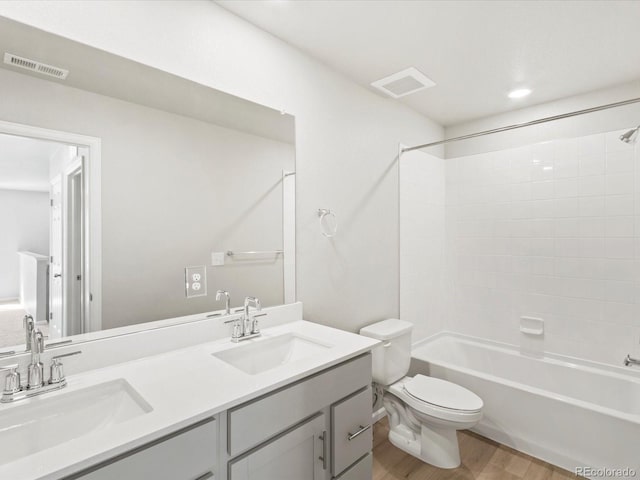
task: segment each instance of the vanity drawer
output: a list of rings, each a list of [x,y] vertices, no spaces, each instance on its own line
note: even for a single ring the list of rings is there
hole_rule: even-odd
[[[372,372],[371,361],[371,354],[364,354],[330,369],[326,370],[262,397],[228,410],[228,454],[234,456],[285,430],[359,388],[370,385]],[[368,411],[371,412],[371,406],[367,405]]]
[[[71,476],[64,480],[111,480],[118,479],[155,480],[160,479],[183,480],[196,480],[213,479],[216,462],[217,425],[213,419],[209,419],[126,453]]]
[[[331,407],[332,455],[332,475],[338,475],[363,456],[372,451],[372,397],[371,386],[368,387],[337,403]]]
[[[373,454],[369,453],[355,464],[349,468],[339,476],[332,478],[335,480],[371,480],[373,468]]]

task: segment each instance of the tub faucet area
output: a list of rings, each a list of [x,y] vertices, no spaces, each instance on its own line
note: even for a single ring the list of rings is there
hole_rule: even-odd
[[[624,363],[625,366],[632,366],[632,365],[636,366],[640,366],[640,359],[636,359],[630,356],[630,354],[628,354],[625,358],[623,363]]]

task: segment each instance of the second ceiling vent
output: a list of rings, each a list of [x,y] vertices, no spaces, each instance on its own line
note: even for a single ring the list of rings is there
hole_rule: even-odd
[[[372,86],[380,90],[393,98],[399,98],[436,85],[436,83],[414,67],[410,67],[406,69],[384,78],[371,83]]]
[[[49,65],[33,60],[22,57],[9,53],[4,53],[4,63],[13,66],[25,69],[37,73],[57,78],[58,79],[63,80],[67,78],[69,71],[61,68]]]

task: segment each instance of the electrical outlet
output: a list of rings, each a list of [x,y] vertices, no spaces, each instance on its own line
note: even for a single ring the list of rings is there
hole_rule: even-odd
[[[185,293],[187,298],[203,296],[207,296],[206,269],[205,264],[200,266],[185,267]]]
[[[225,263],[225,252],[212,252],[211,255],[211,265],[214,266],[223,266]]]

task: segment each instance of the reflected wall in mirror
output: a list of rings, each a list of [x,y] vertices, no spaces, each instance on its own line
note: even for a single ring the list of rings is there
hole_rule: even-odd
[[[49,340],[107,329],[218,310],[225,306],[214,295],[219,288],[230,292],[233,307],[241,306],[245,296],[257,296],[265,307],[295,301],[295,164],[294,121],[292,116],[83,45],[4,19],[0,19],[0,51],[70,70],[67,79],[61,80],[3,63],[0,73],[3,100],[0,104],[0,194],[0,214],[4,232],[0,249],[0,350],[24,350],[23,316],[30,313],[48,332]],[[184,268],[197,265],[207,266],[208,296],[186,298]],[[26,153],[11,152],[19,145]],[[54,132],[48,137],[37,132]]]

